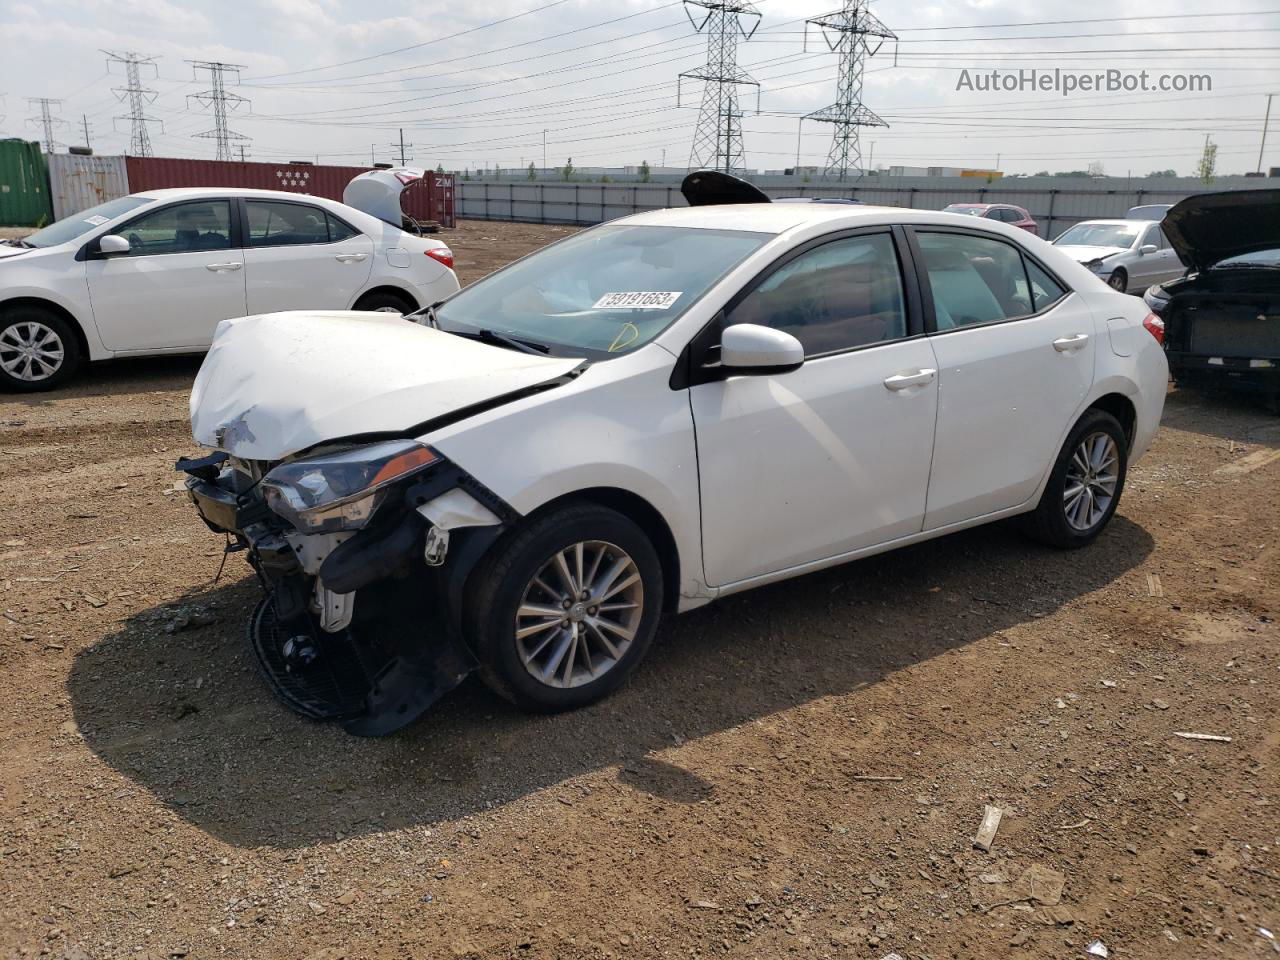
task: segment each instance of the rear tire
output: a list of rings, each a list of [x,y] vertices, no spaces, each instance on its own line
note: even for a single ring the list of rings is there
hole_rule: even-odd
[[[360,311],[367,311],[395,313],[402,316],[418,309],[417,305],[406,295],[384,291],[376,291],[365,295],[356,303],[354,309]]]
[[[1128,440],[1122,426],[1113,415],[1097,409],[1091,409],[1084,414],[1070,433],[1059,454],[1037,509],[1023,519],[1023,531],[1035,540],[1060,549],[1077,549],[1092,543],[1108,525],[1118,507],[1127,474]]]
[[[658,553],[642,530],[627,517],[603,506],[585,503],[558,508],[539,517],[498,545],[477,572],[467,601],[466,632],[481,664],[481,677],[494,691],[526,711],[549,713],[575,709],[596,702],[617,689],[634,670],[651,646],[663,605],[663,577]]]
[[[0,386],[15,392],[35,392],[56,389],[73,377],[81,362],[81,353],[78,340],[69,323],[52,312],[37,306],[17,306],[0,313]]]

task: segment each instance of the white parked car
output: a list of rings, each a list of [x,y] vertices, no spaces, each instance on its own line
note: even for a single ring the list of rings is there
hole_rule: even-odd
[[[1069,228],[1054,241],[1055,246],[1094,273],[1115,290],[1123,293],[1132,291],[1140,295],[1150,287],[1182,276],[1187,270],[1169,242],[1160,223],[1148,218],[1121,220],[1097,220],[1081,222]]]
[[[1071,258],[1013,225],[958,215],[854,205],[755,203],[650,211],[577,233],[480,281],[424,315],[421,326],[352,313],[269,314],[223,323],[190,398],[193,434],[209,455],[181,462],[194,503],[211,528],[232,534],[270,589],[252,616],[253,644],[273,689],[305,716],[339,719],[354,733],[378,734],[406,724],[474,668],[502,695],[530,710],[561,710],[588,704],[616,688],[646,654],[662,612],[685,611],[730,594],[1017,514],[1037,538],[1060,547],[1085,546],[1101,533],[1116,510],[1129,464],[1146,452],[1160,421],[1169,371],[1143,302],[1114,292]],[[686,193],[699,203],[704,175],[694,175]]]
[[[68,380],[83,360],[206,350],[220,321],[243,315],[294,309],[356,309],[407,313],[446,298],[459,289],[447,244],[407,233],[392,223],[342,203],[295,193],[241,189],[183,188],[150,191],[114,199],[0,247],[0,387],[26,391],[50,389]],[[397,213],[401,185],[391,189]]]

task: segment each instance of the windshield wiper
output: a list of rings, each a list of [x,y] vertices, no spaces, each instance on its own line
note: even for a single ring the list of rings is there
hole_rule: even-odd
[[[487,328],[482,328],[476,331],[475,338],[485,342],[536,355],[544,355],[550,353],[550,348],[543,344],[514,338]]]
[[[544,355],[549,354],[551,348],[539,343],[517,339],[487,328],[482,328],[470,331],[452,330],[440,327],[436,321],[437,328],[454,335],[521,352],[537,355]]]

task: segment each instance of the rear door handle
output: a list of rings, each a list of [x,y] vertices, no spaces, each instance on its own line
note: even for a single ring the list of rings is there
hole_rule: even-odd
[[[237,271],[241,269],[244,264],[237,262],[229,262],[225,263],[215,263],[206,265],[206,269],[212,272],[218,272]]]
[[[1081,333],[1055,340],[1052,345],[1059,352],[1069,352],[1081,348],[1086,345],[1090,338],[1088,334]]]
[[[883,381],[885,388],[896,392],[927,384],[934,380],[937,372],[935,369],[921,369],[910,373],[891,376]]]
[[[360,262],[366,259],[367,254],[361,253],[355,254],[341,254],[335,255],[335,260],[345,263],[350,262]]]

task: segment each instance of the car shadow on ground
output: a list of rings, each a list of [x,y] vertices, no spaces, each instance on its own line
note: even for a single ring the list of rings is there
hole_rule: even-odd
[[[67,399],[140,394],[169,390],[189,390],[204,358],[203,354],[121,359],[85,365],[67,385],[53,390],[33,393],[0,392],[0,404],[11,403],[28,407],[36,407]]]
[[[557,716],[522,715],[474,681],[464,684],[404,732],[379,740],[356,740],[335,727],[301,721],[273,699],[256,675],[242,629],[258,591],[249,579],[191,594],[180,604],[146,610],[75,658],[68,690],[81,733],[94,754],[200,828],[235,846],[287,848],[446,820],[480,812],[585,773],[616,767],[618,780],[673,802],[695,802],[714,793],[714,784],[656,755],[665,748],[828,696],[847,694],[911,666],[1054,611],[1141,566],[1154,547],[1146,530],[1119,516],[1100,540],[1088,550],[1066,553],[1031,545],[1007,524],[982,528],[747,593],[665,622],[646,663],[619,693],[592,708]]]
[[[1161,426],[1245,444],[1255,444],[1272,448],[1280,448],[1280,417],[1267,410],[1258,395],[1221,389],[1180,387],[1168,393]]]

